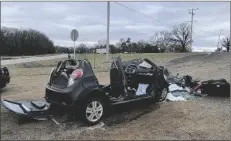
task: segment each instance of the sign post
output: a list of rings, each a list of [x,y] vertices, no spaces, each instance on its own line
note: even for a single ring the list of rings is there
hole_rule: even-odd
[[[78,31],[75,29],[72,30],[70,35],[72,40],[74,43],[74,56],[73,54],[74,58],[75,60],[75,53],[76,49],[75,45],[75,41],[78,39],[79,35]]]
[[[107,4],[107,36],[106,49],[106,61],[109,61],[109,43],[110,45],[109,40],[109,31],[110,27],[109,29],[110,21],[110,1],[108,1]]]
[[[96,48],[95,46],[93,53],[94,51],[94,69],[95,67],[95,56],[96,52]]]

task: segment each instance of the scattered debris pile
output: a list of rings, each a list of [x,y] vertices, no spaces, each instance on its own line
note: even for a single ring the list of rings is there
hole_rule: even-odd
[[[166,101],[186,101],[189,99],[193,99],[197,97],[212,96],[224,96],[229,97],[230,95],[230,85],[225,79],[215,80],[209,80],[198,83],[201,81],[197,80],[193,80],[191,76],[187,75],[180,78],[181,77],[178,77],[179,74],[177,74],[177,76],[170,78],[173,80],[170,83],[169,88],[169,92],[166,98]]]

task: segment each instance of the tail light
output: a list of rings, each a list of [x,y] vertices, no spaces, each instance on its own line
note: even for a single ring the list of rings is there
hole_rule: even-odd
[[[74,80],[82,77],[83,73],[82,69],[77,69],[73,71],[71,75],[71,78],[74,79]]]
[[[77,69],[73,71],[71,75],[69,80],[68,85],[69,86],[73,85],[76,79],[78,79],[82,77],[83,73],[82,69]]]

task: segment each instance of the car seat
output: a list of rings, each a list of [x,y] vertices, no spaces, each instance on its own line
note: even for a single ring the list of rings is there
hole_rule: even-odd
[[[117,98],[121,96],[124,96],[125,95],[127,91],[126,90],[126,84],[125,75],[122,65],[120,57],[116,57],[114,58],[113,56],[112,60],[113,59],[112,65],[110,71],[110,78],[111,92],[111,96]]]

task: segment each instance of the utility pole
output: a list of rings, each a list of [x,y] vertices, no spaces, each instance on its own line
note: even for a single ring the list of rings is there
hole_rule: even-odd
[[[191,14],[191,51],[192,49],[192,44],[193,40],[192,36],[193,32],[193,16],[195,15],[194,10],[198,10],[198,8],[192,8],[191,10],[190,8],[189,14]]]
[[[110,1],[107,1],[107,37],[106,50],[106,61],[109,61],[109,32],[110,18]]]
[[[85,58],[83,59],[87,59],[87,55],[88,47],[87,43],[88,43],[87,39],[85,39],[85,46],[86,44],[85,53]]]
[[[220,31],[218,39],[217,49],[219,49],[220,40],[221,32],[222,31],[224,30],[220,29]],[[222,51],[222,46],[221,49]]]

